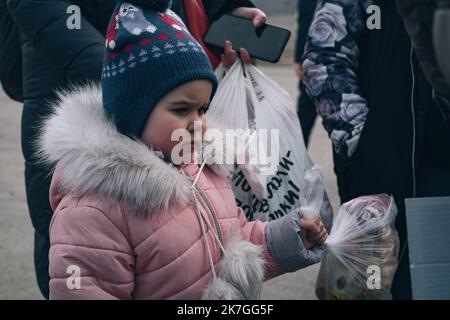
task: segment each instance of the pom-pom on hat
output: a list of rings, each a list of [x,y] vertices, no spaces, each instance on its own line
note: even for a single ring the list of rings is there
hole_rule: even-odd
[[[192,36],[183,22],[170,8],[172,0],[129,0],[127,1],[118,1],[109,25],[106,37],[105,50],[101,82],[102,86],[104,108],[108,116],[112,118],[120,132],[131,137],[140,137],[150,114],[155,106],[165,95],[186,82],[197,80],[209,80],[213,86],[213,95],[217,87],[217,80],[210,62],[202,47]]]

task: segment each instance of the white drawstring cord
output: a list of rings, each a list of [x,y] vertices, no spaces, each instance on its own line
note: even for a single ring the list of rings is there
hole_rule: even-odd
[[[200,213],[206,222],[207,222],[208,226],[211,230],[218,244],[224,255],[227,255],[227,253],[224,247],[210,221],[205,217],[204,217],[202,212],[200,210]],[[191,187],[194,191],[194,196],[195,194],[195,186],[197,183],[201,173],[202,173],[203,170],[209,157],[205,157],[205,158],[197,174]],[[197,197],[195,195],[195,200],[198,201]]]
[[[205,158],[203,162],[200,167],[195,179],[194,180],[193,184],[192,184],[191,188],[194,188],[197,183],[201,173],[203,171],[204,167],[205,166],[208,159],[209,158]]]
[[[204,168],[209,157],[205,157],[205,158],[197,173],[193,183],[191,187],[194,198],[196,213],[197,217],[199,221],[202,232],[203,237],[207,248],[208,253],[208,257],[210,264],[212,273],[214,278],[217,278],[217,276],[214,265],[211,248],[207,238],[204,222],[205,220],[214,237],[224,255],[228,255],[214,228],[208,218],[204,216],[200,208],[199,203],[197,196],[195,187]],[[187,175],[182,171],[181,169],[182,174]]]
[[[197,198],[196,197],[195,190],[193,190],[193,195],[195,199],[195,201],[197,217],[199,221],[202,232],[203,237],[207,248],[209,261],[210,263],[211,269],[213,276],[213,278],[217,278],[217,277],[212,256],[211,249],[207,238],[206,235],[205,227],[203,223],[203,218],[199,207]]]

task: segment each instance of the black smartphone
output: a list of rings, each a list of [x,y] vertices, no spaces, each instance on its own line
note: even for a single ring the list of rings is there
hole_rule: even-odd
[[[291,35],[291,31],[276,26],[265,24],[259,28],[255,28],[251,20],[244,18],[231,15],[224,15],[212,23],[204,38],[204,42],[209,45],[224,48],[226,39],[231,41],[234,49],[238,51],[241,48],[245,48],[252,57],[274,63],[278,62],[282,54]]]

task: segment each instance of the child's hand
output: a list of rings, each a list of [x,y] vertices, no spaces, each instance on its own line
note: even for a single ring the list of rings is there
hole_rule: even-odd
[[[229,40],[225,42],[224,54],[221,55],[221,61],[223,64],[225,68],[229,69],[239,58],[239,56],[237,52],[233,49],[232,44]],[[250,64],[252,63],[252,59],[249,54],[247,50],[243,48],[241,48],[240,53],[241,58],[244,63],[246,64]]]
[[[328,236],[328,234],[323,224],[319,215],[315,220],[307,220],[302,218],[300,221],[302,232],[301,236],[304,244],[305,248],[309,250],[317,244],[324,243]]]

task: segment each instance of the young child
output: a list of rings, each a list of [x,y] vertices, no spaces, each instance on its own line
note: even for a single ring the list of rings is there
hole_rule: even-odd
[[[217,86],[217,81],[206,54],[173,13],[168,11],[168,1],[159,0],[140,7],[120,3],[111,21],[115,49],[106,48],[101,87],[92,85],[61,93],[53,114],[45,123],[39,146],[43,158],[56,165],[50,192],[50,199],[54,214],[50,227],[50,299],[257,299],[264,280],[286,272],[294,271],[319,261],[322,248],[315,245],[323,240],[326,234],[322,222],[302,221],[295,211],[274,222],[248,222],[242,210],[237,207],[230,185],[219,164],[200,168],[196,163],[184,163],[178,166],[171,163],[171,151],[177,142],[171,140],[172,131],[185,128],[192,134],[195,122],[201,123],[204,131],[206,127],[204,114]]]

